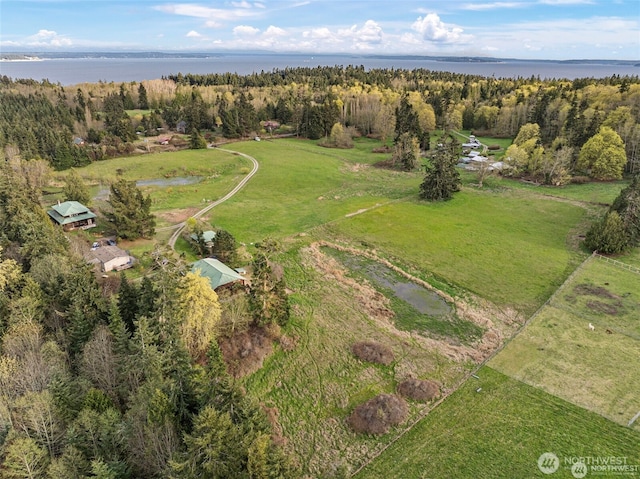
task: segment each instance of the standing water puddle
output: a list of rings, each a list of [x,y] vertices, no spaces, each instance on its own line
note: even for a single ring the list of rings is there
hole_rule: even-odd
[[[380,287],[393,291],[394,295],[409,304],[419,312],[419,313],[437,317],[446,316],[452,312],[451,306],[441,297],[436,293],[408,280],[402,281],[394,271],[379,263],[374,263],[356,256],[350,255],[343,260],[348,267],[365,273],[368,278]]]
[[[136,186],[140,187],[149,186],[157,186],[161,187],[170,186],[183,186],[197,183],[202,180],[202,176],[190,176],[186,177],[181,177],[161,178],[136,181]],[[110,193],[110,188],[101,188],[96,195],[94,199],[101,200],[107,200]]]

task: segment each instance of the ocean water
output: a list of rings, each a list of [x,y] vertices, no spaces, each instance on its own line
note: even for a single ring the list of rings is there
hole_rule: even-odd
[[[623,64],[570,63],[515,60],[484,62],[439,61],[434,59],[408,58],[384,58],[344,55],[330,55],[318,56],[264,54],[260,55],[227,55],[202,58],[69,58],[26,61],[0,61],[0,74],[16,79],[30,78],[38,81],[45,80],[67,86],[82,83],[139,81],[157,79],[171,74],[186,73],[200,74],[229,72],[243,75],[288,67],[306,67],[346,65],[363,66],[367,69],[382,68],[408,69],[421,68],[437,71],[445,71],[499,78],[538,77],[542,79],[562,78],[571,79],[590,77],[601,78],[613,75],[640,75],[640,67]]]

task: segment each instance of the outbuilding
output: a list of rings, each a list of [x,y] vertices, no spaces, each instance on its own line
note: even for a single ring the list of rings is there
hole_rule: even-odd
[[[194,262],[191,269],[194,272],[199,271],[201,276],[205,277],[210,280],[211,288],[215,290],[221,286],[235,282],[239,282],[244,285],[245,283],[245,278],[236,271],[216,259],[210,258],[207,258]]]
[[[92,264],[99,265],[101,272],[118,271],[132,267],[134,263],[134,258],[126,251],[116,246],[109,245],[92,248],[85,256],[86,261]]]

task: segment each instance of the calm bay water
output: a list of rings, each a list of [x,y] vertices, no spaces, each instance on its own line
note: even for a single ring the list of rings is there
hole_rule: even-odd
[[[202,74],[231,72],[244,75],[288,67],[308,67],[342,65],[363,65],[366,69],[381,68],[412,69],[419,68],[500,78],[539,77],[543,79],[558,78],[571,79],[589,77],[601,78],[613,75],[640,75],[640,68],[629,65],[564,63],[509,60],[498,62],[452,62],[411,58],[380,58],[343,55],[314,56],[265,54],[261,55],[228,55],[206,58],[87,58],[51,59],[31,61],[0,61],[0,75],[5,75],[14,79],[29,78],[39,81],[44,79],[67,86],[87,82],[124,82],[157,79],[171,74],[184,73]]]

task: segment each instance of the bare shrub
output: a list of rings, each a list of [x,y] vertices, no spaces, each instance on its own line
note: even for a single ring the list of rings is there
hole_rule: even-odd
[[[435,382],[427,380],[422,380],[410,378],[403,381],[398,385],[397,393],[405,397],[417,401],[429,401],[435,398],[439,395],[439,387]]]
[[[348,423],[354,431],[362,433],[377,434],[382,434],[387,432],[391,427],[401,423],[406,419],[408,412],[408,406],[405,400],[397,395],[389,394],[381,394],[358,406],[348,418]]]
[[[374,341],[361,341],[352,345],[352,353],[361,360],[385,365],[390,365],[394,360],[394,355],[392,349],[385,345]]]
[[[264,359],[272,353],[273,349],[273,339],[269,337],[268,332],[263,328],[253,326],[244,332],[235,334],[231,337],[227,338],[220,338],[220,346],[229,374],[236,378],[245,376],[256,371],[262,367]]]

